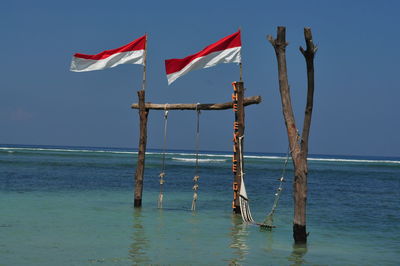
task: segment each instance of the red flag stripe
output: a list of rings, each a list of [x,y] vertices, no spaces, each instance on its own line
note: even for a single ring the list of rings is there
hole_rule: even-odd
[[[182,59],[171,59],[165,60],[166,73],[169,74],[177,72],[181,70],[192,61],[199,57],[203,57],[212,53],[228,49],[230,48],[241,47],[241,43],[240,30],[239,31],[226,37],[225,37],[217,42],[206,47],[201,51],[195,54],[186,57]]]
[[[78,53],[74,54],[74,57],[86,59],[97,60],[99,60],[107,58],[117,53],[126,52],[132,51],[143,50],[146,48],[146,35],[143,36],[121,47],[109,50],[106,50],[98,54],[94,55],[90,55]]]

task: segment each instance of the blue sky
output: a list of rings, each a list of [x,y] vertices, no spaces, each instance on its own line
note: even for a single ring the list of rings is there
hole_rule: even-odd
[[[147,33],[149,33],[147,101],[158,103],[201,103],[230,101],[231,82],[239,78],[238,67],[232,63],[189,73],[168,87],[164,67],[164,59],[184,57],[197,51],[242,27],[244,78],[247,96],[259,95],[263,97],[263,104],[246,108],[246,150],[257,152],[286,152],[287,139],[279,96],[276,59],[273,48],[266,40],[266,34],[275,35],[277,25],[287,26],[287,58],[289,79],[297,125],[301,129],[306,95],[306,71],[305,62],[297,47],[304,46],[303,27],[311,27],[315,42],[319,48],[315,60],[316,85],[314,110],[310,140],[310,153],[360,155],[400,156],[399,81],[400,37],[398,28],[400,4],[395,1],[113,1],[3,1],[0,10],[2,63],[0,67],[0,144],[29,144],[121,147],[137,148],[138,143],[138,112],[130,109],[130,104],[137,101],[136,92],[141,86],[142,67],[135,65],[124,65],[108,70],[79,73],[69,72],[72,55],[77,52],[91,54],[121,46]],[[201,148],[205,150],[231,150],[233,111],[203,112],[201,116]],[[193,149],[195,136],[195,111],[170,111],[168,146],[174,149]],[[152,110],[149,115],[148,148],[162,148],[162,112]]]

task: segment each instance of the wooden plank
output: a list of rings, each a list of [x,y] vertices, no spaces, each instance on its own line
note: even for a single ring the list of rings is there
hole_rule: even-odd
[[[186,104],[182,103],[172,104],[162,104],[150,103],[146,103],[145,106],[146,109],[157,110],[196,110],[196,106],[197,106],[197,110],[222,110],[231,109],[233,105],[233,102],[228,102],[224,103],[218,103],[196,104]],[[249,106],[247,105],[257,104],[261,103],[262,99],[261,96],[251,96],[253,97],[248,97],[243,99],[243,106]],[[133,109],[139,109],[139,104],[135,103],[130,107]]]

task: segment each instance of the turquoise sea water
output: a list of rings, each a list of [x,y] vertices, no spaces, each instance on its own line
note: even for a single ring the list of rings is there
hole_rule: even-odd
[[[232,187],[231,158],[230,153],[214,152],[202,152],[200,164],[200,188],[196,213],[190,211],[192,196],[192,180],[194,173],[194,154],[186,151],[172,151],[167,154],[164,202],[164,209],[157,210],[158,180],[161,164],[161,153],[152,150],[146,157],[143,209],[139,210],[132,207],[133,197],[133,179],[137,154],[128,150],[120,149],[2,146],[0,153],[0,265],[230,265],[398,265],[400,258],[400,158],[310,156],[309,167],[309,183],[307,228],[310,233],[308,246],[294,247],[292,237],[292,167],[288,169],[287,178],[274,221],[277,227],[271,231],[263,231],[253,225],[244,225],[239,217],[231,213]],[[245,156],[246,186],[254,219],[262,221],[271,208],[284,160],[281,154],[253,154]]]

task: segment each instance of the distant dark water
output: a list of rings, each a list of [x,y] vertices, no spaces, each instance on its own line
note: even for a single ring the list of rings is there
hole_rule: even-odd
[[[306,250],[292,247],[291,225],[292,221],[292,167],[289,163],[285,186],[275,219],[277,227],[273,232],[260,232],[257,227],[243,225],[238,217],[232,216],[230,208],[232,193],[231,153],[203,151],[200,157],[200,188],[197,214],[192,214],[189,210],[191,204],[194,169],[194,153],[189,151],[170,151],[166,157],[166,178],[164,202],[165,210],[161,211],[155,208],[159,186],[158,181],[162,154],[156,150],[150,151],[146,158],[144,193],[144,206],[142,211],[132,210],[134,168],[136,164],[137,154],[132,150],[111,148],[28,146],[0,146],[0,209],[3,214],[0,218],[0,265],[53,265],[57,263],[83,265],[103,262],[107,265],[158,264],[209,264],[286,265],[291,264],[324,265],[395,265],[398,260],[400,242],[400,158],[376,157],[311,155],[309,162],[308,226],[310,233],[309,244]],[[257,220],[262,220],[271,207],[285,157],[283,154],[248,153],[245,159],[247,189],[253,214]],[[181,254],[192,254],[189,258]]]

